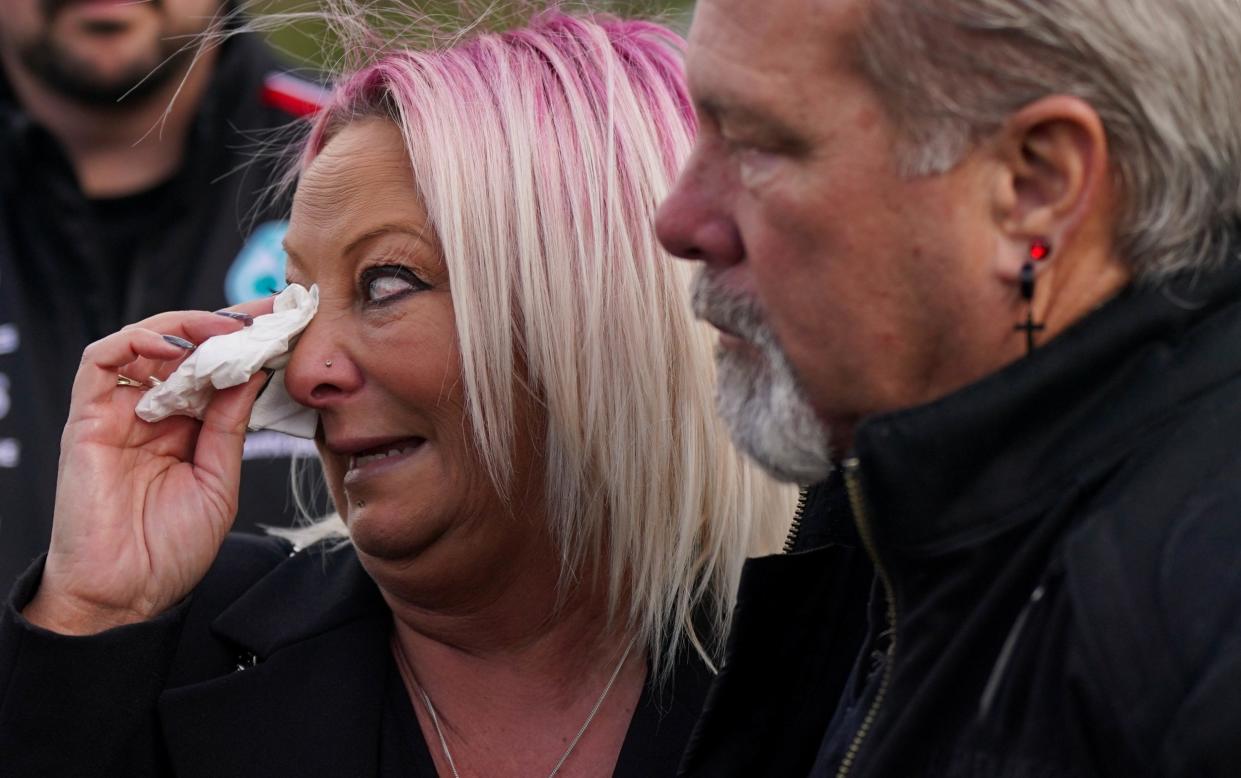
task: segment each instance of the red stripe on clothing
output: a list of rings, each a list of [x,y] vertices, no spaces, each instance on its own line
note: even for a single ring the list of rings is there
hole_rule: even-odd
[[[270,84],[265,84],[262,90],[262,97],[264,104],[296,117],[301,118],[313,115],[319,111],[321,107],[319,103],[274,87]]]

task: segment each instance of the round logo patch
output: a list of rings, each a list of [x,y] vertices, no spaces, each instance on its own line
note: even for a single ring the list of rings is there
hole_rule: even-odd
[[[287,221],[272,221],[260,225],[253,231],[231,266],[225,278],[224,291],[229,304],[233,305],[272,295],[285,287],[285,273],[286,255],[282,247],[282,241],[288,226]]]

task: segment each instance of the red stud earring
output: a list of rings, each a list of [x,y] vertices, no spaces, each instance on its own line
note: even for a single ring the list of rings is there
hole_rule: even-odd
[[[1051,246],[1044,238],[1035,238],[1031,240],[1029,248],[1029,255],[1030,259],[1036,262],[1040,262],[1048,258],[1051,252]]]
[[[1027,355],[1035,349],[1034,334],[1045,329],[1045,325],[1041,323],[1036,323],[1033,318],[1032,305],[1036,277],[1035,270],[1035,263],[1044,261],[1051,255],[1051,247],[1047,240],[1037,236],[1031,240],[1028,250],[1028,259],[1023,263],[1020,273],[1020,293],[1027,306],[1027,313],[1025,321],[1014,326],[1014,331],[1025,332],[1027,348]]]

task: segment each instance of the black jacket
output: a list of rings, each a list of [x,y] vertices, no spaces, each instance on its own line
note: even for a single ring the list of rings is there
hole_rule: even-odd
[[[1161,287],[1132,287],[1031,356],[936,403],[870,419],[858,428],[853,451],[838,474],[813,492],[796,548],[822,547],[753,561],[744,574],[729,652],[682,766],[687,776],[947,776],[1001,778],[1073,776],[1241,776],[1241,267],[1177,279]]]
[[[167,309],[217,309],[226,305],[225,282],[245,244],[250,227],[284,220],[285,204],[264,196],[277,164],[275,155],[256,158],[259,145],[276,141],[273,131],[295,122],[296,104],[287,97],[289,78],[260,41],[241,35],[223,45],[207,92],[187,138],[184,164],[150,205],[145,232],[134,244],[130,266],[120,273],[101,246],[109,231],[79,188],[73,171],[58,143],[23,111],[0,77],[0,590],[7,591],[15,578],[45,548],[49,535],[60,439],[74,373],[85,345],[132,322]],[[253,528],[256,521],[282,524],[292,515],[289,487],[289,445],[313,453],[305,442],[265,431],[248,442],[238,529]],[[252,244],[247,259],[258,259]]]
[[[103,776],[203,776],[231,778],[289,776],[434,778],[434,768],[391,654],[392,615],[350,546],[327,552],[319,545],[292,555],[282,540],[230,535],[209,574],[186,601],[158,619],[83,638],[64,637],[33,627],[18,614],[38,587],[41,563],[21,578],[0,619],[0,778]],[[711,679],[701,661],[685,655],[678,664],[671,688],[659,693],[648,682],[634,714],[614,775],[628,778],[672,776]]]

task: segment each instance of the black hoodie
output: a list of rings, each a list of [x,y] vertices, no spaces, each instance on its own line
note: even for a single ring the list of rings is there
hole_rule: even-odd
[[[288,207],[285,201],[274,202],[265,194],[280,163],[275,155],[258,155],[259,146],[289,135],[280,131],[298,123],[318,87],[293,81],[261,41],[240,34],[223,44],[207,91],[188,134],[184,162],[173,178],[150,192],[111,202],[91,202],[81,192],[70,164],[58,142],[24,112],[7,84],[0,80],[0,591],[7,591],[18,574],[46,547],[50,531],[61,432],[67,415],[70,388],[81,353],[90,342],[157,312],[181,309],[215,310],[238,300],[238,284],[263,261],[261,247],[246,242],[253,229],[269,243],[278,239]],[[308,443],[265,431],[248,438],[237,529],[255,531],[257,523],[283,525],[293,516],[289,485],[289,448],[312,452]],[[262,273],[247,281],[283,284],[282,270],[269,279]],[[254,286],[254,295],[275,291]],[[234,289],[226,295],[226,278]]]

